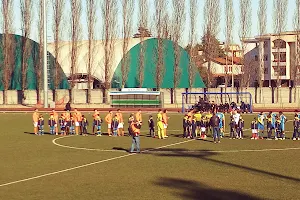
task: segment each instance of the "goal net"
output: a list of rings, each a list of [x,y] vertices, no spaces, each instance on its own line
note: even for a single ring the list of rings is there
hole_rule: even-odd
[[[227,108],[224,106],[229,105],[229,108],[239,109],[244,112],[252,112],[253,105],[253,101],[251,93],[247,92],[184,92],[186,93],[182,93],[182,110],[183,114],[186,110],[193,108],[205,109],[209,109],[210,104],[214,104],[216,105],[220,108]]]

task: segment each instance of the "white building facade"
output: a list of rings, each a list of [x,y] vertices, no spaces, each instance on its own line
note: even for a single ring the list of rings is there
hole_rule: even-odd
[[[261,72],[261,77],[264,86],[269,86],[282,85],[290,86],[294,83],[298,85],[299,83],[299,68],[297,63],[296,65],[297,41],[297,36],[296,32],[285,32],[278,35],[276,34],[270,34],[264,35],[249,39],[244,40],[246,48],[245,55],[245,59],[249,61],[253,61],[257,67],[262,69]],[[259,67],[259,63],[260,57],[263,64]]]

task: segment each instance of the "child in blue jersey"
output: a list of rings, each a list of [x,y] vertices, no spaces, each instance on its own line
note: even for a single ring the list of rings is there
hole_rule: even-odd
[[[82,128],[82,134],[83,136],[87,136],[88,134],[88,126],[89,124],[87,119],[83,114],[82,116],[82,120],[81,124]]]
[[[275,123],[275,140],[278,140],[279,136],[280,138],[281,132],[281,122],[279,117],[277,115]]]
[[[235,135],[235,124],[236,126],[234,118],[231,116],[230,117],[230,124],[229,122],[230,130],[230,135],[229,139],[235,139],[236,138]]]
[[[276,117],[277,117],[276,113],[270,112],[271,118],[271,122],[273,129],[275,129]]]
[[[63,114],[61,114],[61,117],[59,119],[59,123],[61,131],[61,135],[65,135],[66,122],[65,118]]]
[[[117,132],[119,123],[119,120],[117,115],[116,114],[112,120],[111,129],[112,127],[113,132],[113,136],[116,137],[117,136]]]
[[[43,115],[40,115],[38,121],[38,131],[39,135],[44,135],[44,120]]]
[[[286,116],[284,115],[282,111],[279,112],[279,117],[281,125],[281,137],[284,141],[285,139],[285,124],[287,120]]]
[[[148,122],[149,132],[150,137],[151,137],[155,138],[155,134],[154,127],[155,126],[154,123],[153,116],[151,115],[150,114]]]
[[[206,139],[207,135],[206,137],[206,122],[207,124],[205,117],[203,116],[202,115],[200,123],[199,126],[200,124],[201,137],[202,139]]]
[[[196,137],[196,130],[197,128],[196,117],[192,117],[191,126],[191,139],[192,139]]]
[[[294,120],[293,123],[294,128],[293,137],[292,139],[295,140],[297,140],[297,136],[299,141],[300,139],[300,134],[299,130],[300,126],[300,121],[298,115],[299,114],[295,114]]]
[[[272,121],[272,116],[270,112],[266,118],[267,122],[267,131],[268,137],[267,135],[267,140],[272,140],[271,136],[272,138],[272,130],[274,129]]]
[[[219,126],[220,132],[220,136],[221,138],[224,137],[224,132],[225,118],[224,114],[222,112],[218,112],[217,114],[216,112],[217,117],[220,119]]]
[[[72,117],[71,115],[70,120],[68,123],[69,130],[70,132],[69,133],[70,135],[74,135],[75,133],[75,121],[73,115]]]
[[[102,136],[101,130],[102,118],[101,120],[99,113],[94,120],[94,123],[93,123],[97,131],[97,136]]]
[[[254,119],[251,123],[252,136],[251,139],[253,139],[257,140],[258,138],[258,123],[256,118],[254,118]]]
[[[186,114],[183,119],[183,138],[187,138],[188,136],[188,127],[189,129],[188,124],[188,115]]]
[[[241,115],[237,126],[237,131],[238,129],[237,134],[237,138],[239,139],[243,139],[243,135],[244,125],[244,121]]]
[[[55,134],[55,128],[56,122],[54,118],[54,116],[55,115],[51,114],[49,120],[48,119],[48,123],[50,130],[50,134],[53,135]]]

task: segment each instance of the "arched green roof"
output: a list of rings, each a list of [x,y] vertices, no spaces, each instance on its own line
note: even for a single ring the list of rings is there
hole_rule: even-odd
[[[145,49],[144,60],[144,79],[142,87],[145,88],[157,88],[156,84],[155,77],[157,55],[157,49],[158,39],[152,38],[142,42],[130,49],[125,58],[129,59],[129,70],[128,77],[126,82],[125,87],[132,88],[139,87],[138,73],[140,65],[139,59],[140,55],[140,51],[141,47]],[[162,74],[164,75],[160,88],[174,88],[174,43],[169,40],[163,39],[164,71]],[[187,52],[180,46],[180,70],[180,79],[178,83],[177,88],[189,88],[189,75],[188,71],[189,61],[189,56]],[[118,65],[114,73],[112,81],[112,88],[120,88],[122,82],[121,61]],[[195,78],[193,84],[193,88],[205,88],[205,85],[198,71],[196,71]]]
[[[22,72],[21,74],[22,68],[22,49],[23,37],[18,35],[9,35],[15,42],[15,48],[14,52],[15,58],[14,71],[13,69],[9,90],[22,90]],[[27,61],[28,65],[27,70],[27,85],[26,89],[31,90],[37,90],[37,78],[36,73],[37,75],[36,66],[39,61],[39,51],[40,45],[36,42],[30,39],[30,45],[31,51]],[[49,89],[54,89],[55,70],[54,67],[55,59],[52,54],[48,53],[48,60],[50,72],[49,75],[50,80]],[[58,89],[69,89],[69,84],[67,78],[59,65],[59,73],[60,79],[59,77],[60,83]],[[0,66],[3,66],[4,63],[2,39],[3,39],[3,34],[0,34]],[[3,90],[3,82],[2,80],[3,76],[3,67],[0,67],[0,90]],[[41,72],[41,76],[43,77],[43,72]]]

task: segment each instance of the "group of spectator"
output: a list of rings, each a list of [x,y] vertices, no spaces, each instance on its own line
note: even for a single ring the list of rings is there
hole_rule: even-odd
[[[229,113],[232,110],[238,110],[242,113],[246,113],[250,112],[251,108],[250,104],[248,104],[242,101],[241,102],[240,106],[238,106],[236,102],[231,102],[230,104],[226,101],[223,105],[222,101],[220,104],[218,104],[213,101],[208,101],[203,98],[199,96],[199,101],[192,106],[191,109],[194,109],[203,112],[214,111],[219,110],[223,112]]]

